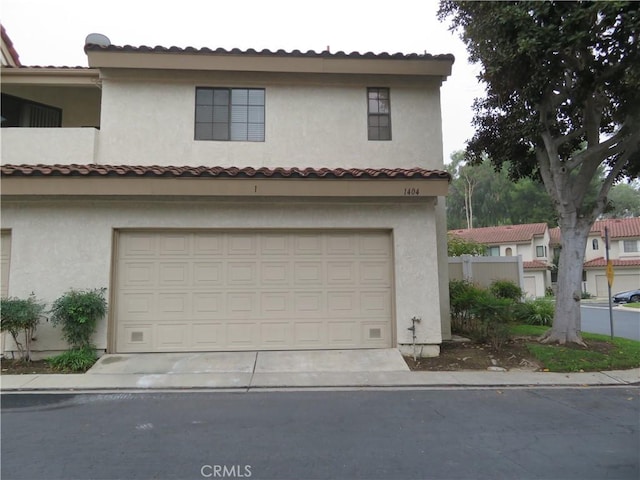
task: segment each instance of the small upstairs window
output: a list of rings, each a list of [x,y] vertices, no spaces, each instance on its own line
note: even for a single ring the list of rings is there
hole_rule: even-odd
[[[196,92],[195,121],[195,140],[234,141],[264,142],[265,138],[265,89],[237,88],[209,88],[197,87]]]
[[[593,239],[592,242],[592,249],[595,250],[599,250],[599,244],[598,239]]]
[[[500,247],[498,246],[492,246],[488,248],[488,256],[500,256]]]
[[[377,88],[367,88],[368,106],[368,140],[391,140],[391,125],[390,102],[390,93],[388,88],[375,87]]]
[[[539,257],[546,257],[547,255],[547,251],[546,246],[537,246],[536,249],[536,256]]]
[[[638,241],[636,240],[624,240],[623,243],[623,249],[624,253],[634,253],[639,251],[638,246]]]

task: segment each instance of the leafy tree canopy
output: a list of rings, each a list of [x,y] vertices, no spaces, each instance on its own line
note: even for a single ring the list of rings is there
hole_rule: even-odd
[[[640,172],[640,3],[631,1],[562,2],[558,1],[482,2],[441,0],[439,14],[440,19],[451,18],[452,29],[460,31],[471,61],[481,64],[479,79],[486,84],[487,97],[476,100],[474,123],[476,131],[467,146],[466,157],[473,163],[481,163],[487,156],[498,170],[506,167],[511,178],[534,177],[542,180],[557,213],[563,242],[558,267],[558,286],[554,324],[544,341],[583,344],[580,331],[580,306],[582,269],[588,232],[595,219],[604,211],[612,185],[624,177],[636,178]],[[600,170],[605,172],[594,199],[589,199],[589,186]]]

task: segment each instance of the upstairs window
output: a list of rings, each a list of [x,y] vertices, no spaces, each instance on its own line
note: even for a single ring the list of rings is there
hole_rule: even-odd
[[[498,246],[493,246],[489,247],[487,252],[488,254],[488,256],[500,256],[500,247]]]
[[[195,125],[195,140],[234,141],[264,142],[265,138],[265,89],[233,88],[207,88],[197,87],[196,92]]]
[[[367,88],[368,102],[368,140],[391,140],[390,94],[388,88]]]
[[[624,240],[623,243],[623,249],[624,253],[634,253],[639,251],[638,248],[638,241],[636,240]]]
[[[537,246],[536,249],[536,256],[539,257],[546,257],[547,255],[547,251],[546,246]]]
[[[598,239],[593,239],[592,242],[592,249],[595,250],[599,250],[599,244]]]

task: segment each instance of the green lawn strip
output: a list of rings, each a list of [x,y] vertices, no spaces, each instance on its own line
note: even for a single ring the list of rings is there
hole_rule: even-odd
[[[556,345],[546,345],[538,343],[528,343],[527,348],[536,359],[549,371],[562,372],[612,370],[634,368],[640,366],[640,342],[623,338],[616,337],[612,340],[606,335],[583,333],[583,338],[587,345],[591,342],[601,342],[609,346],[607,353],[587,348],[578,348]],[[512,335],[536,335],[542,335],[549,327],[526,325],[514,325],[510,328]]]
[[[626,307],[640,309],[640,303],[638,302],[634,302],[636,303],[628,303],[624,305]]]

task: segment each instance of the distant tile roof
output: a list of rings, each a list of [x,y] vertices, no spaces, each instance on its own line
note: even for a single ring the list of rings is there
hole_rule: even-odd
[[[16,66],[21,66],[21,63],[19,59],[19,56],[15,48],[4,27],[4,26],[0,25],[0,32],[2,40],[8,52]]]
[[[640,266],[640,258],[635,259],[611,259],[613,266],[625,267],[629,267]],[[584,263],[584,268],[595,267],[606,267],[607,263],[605,257],[599,257]]]
[[[146,166],[124,165],[103,165],[95,164],[79,165],[1,165],[0,170],[2,176],[28,176],[32,177],[47,176],[106,176],[129,177],[224,177],[253,178],[352,178],[375,179],[437,179],[450,180],[450,174],[444,171],[418,168],[403,169],[399,168],[362,169],[356,168],[347,169],[339,168],[268,168],[264,167],[255,169],[251,167],[238,168],[234,167]]]
[[[475,228],[469,229],[450,230],[449,233],[462,238],[484,244],[498,244],[514,242],[516,243],[521,242],[531,241],[534,236],[542,236],[547,228],[547,223],[536,223],[534,224],[528,224]]]
[[[546,270],[548,269],[552,266],[540,260],[534,260],[532,261],[523,261],[523,267],[524,269],[535,270]]]
[[[595,222],[590,231],[590,235],[596,234],[603,238],[605,235],[605,226],[608,227],[609,238],[613,239],[618,238],[629,238],[640,237],[640,217],[631,217],[631,218],[599,220]],[[561,241],[561,232],[559,227],[549,229],[550,241],[550,245],[560,245]]]
[[[608,227],[609,238],[621,238],[640,237],[640,217],[631,217],[633,218],[612,219],[608,219],[596,221],[591,229],[591,233],[598,232],[603,238],[605,234],[605,227]]]
[[[378,53],[368,52],[364,53],[356,52],[347,53],[343,51],[333,53],[327,50],[320,52],[310,50],[303,52],[299,50],[287,51],[281,49],[274,51],[267,49],[258,50],[252,49],[243,50],[238,48],[228,49],[220,48],[212,49],[208,48],[182,47],[173,46],[169,47],[157,46],[153,47],[144,45],[138,46],[126,45],[122,46],[110,45],[106,46],[94,44],[87,44],[84,48],[85,52],[94,51],[137,53],[185,53],[201,55],[252,56],[277,57],[337,58],[362,59],[439,60],[453,62],[455,57],[451,54],[442,54],[438,55],[411,53]]]
[[[58,70],[62,69],[65,70],[92,70],[92,67],[84,66],[66,66],[44,65],[21,65],[2,65],[3,69],[24,70],[34,69],[45,70],[55,69]]]

